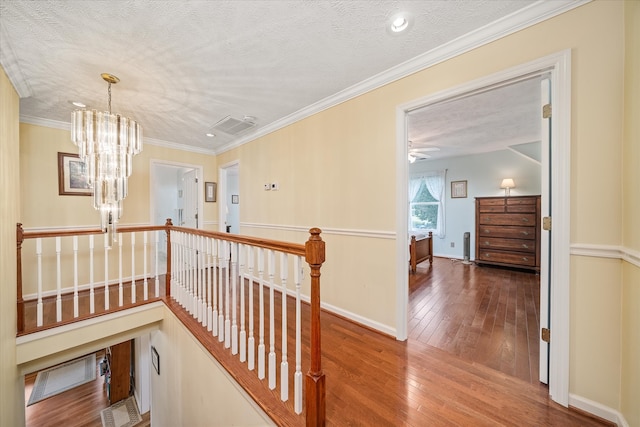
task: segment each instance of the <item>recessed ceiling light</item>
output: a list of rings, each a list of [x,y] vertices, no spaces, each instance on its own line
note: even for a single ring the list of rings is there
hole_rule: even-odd
[[[393,19],[392,23],[391,24],[391,30],[394,32],[400,32],[404,30],[408,27],[409,22],[408,21],[405,17],[400,15]]]
[[[211,133],[207,133],[205,134],[207,137],[211,137],[212,138],[216,136],[215,134]]]
[[[78,101],[69,101],[71,104],[79,108],[86,108],[86,104],[83,103]]]

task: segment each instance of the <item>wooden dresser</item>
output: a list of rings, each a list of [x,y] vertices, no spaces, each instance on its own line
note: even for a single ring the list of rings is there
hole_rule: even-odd
[[[540,271],[540,196],[512,196],[510,197],[476,197],[476,242],[475,263],[480,264],[488,264],[530,269]]]

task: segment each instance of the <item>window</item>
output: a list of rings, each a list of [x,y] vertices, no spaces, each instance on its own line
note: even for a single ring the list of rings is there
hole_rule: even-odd
[[[410,229],[414,231],[433,231],[436,236],[444,239],[445,233],[444,197],[445,179],[445,175],[446,171],[436,171],[426,172],[420,176],[415,176],[411,177],[409,185],[409,219]]]
[[[423,179],[421,182],[417,195],[410,204],[411,226],[411,230],[418,230],[435,231],[437,228],[438,212],[439,202],[431,195]]]

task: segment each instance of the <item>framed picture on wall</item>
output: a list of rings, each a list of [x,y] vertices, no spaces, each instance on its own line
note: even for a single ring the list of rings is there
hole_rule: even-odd
[[[59,195],[71,195],[90,196],[93,194],[85,176],[85,164],[77,154],[58,152],[58,173]]]
[[[452,181],[451,184],[451,198],[466,198],[467,196],[467,182],[466,180],[463,180],[459,181]]]
[[[215,182],[205,182],[205,202],[214,202],[216,201],[216,197],[217,183]]]

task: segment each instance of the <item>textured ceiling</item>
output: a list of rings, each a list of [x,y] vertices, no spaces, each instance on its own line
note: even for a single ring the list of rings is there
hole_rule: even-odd
[[[145,138],[190,146],[197,150],[218,152],[239,138],[219,133],[214,139],[205,136],[215,123],[229,115],[241,119],[246,115],[255,116],[257,126],[241,135],[245,138],[260,129],[403,63],[506,16],[524,10],[535,2],[521,0],[339,1],[335,0],[257,1],[124,1],[24,1],[2,0],[0,4],[0,61],[20,95],[21,118],[70,122],[71,100],[83,101],[90,109],[107,110],[107,85],[99,75],[106,71],[122,79],[112,90],[112,110],[135,119],[143,125]],[[390,19],[400,11],[410,15],[410,27],[404,33],[394,34],[388,30]],[[420,129],[420,136],[431,138],[453,121],[450,110],[435,129]],[[505,116],[497,122],[514,122]]]

